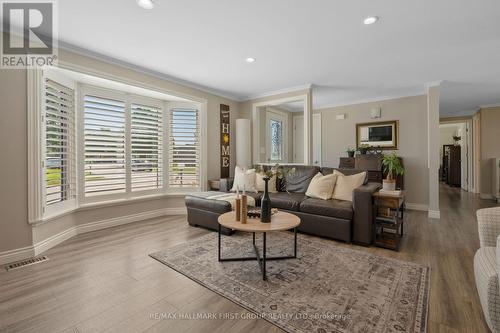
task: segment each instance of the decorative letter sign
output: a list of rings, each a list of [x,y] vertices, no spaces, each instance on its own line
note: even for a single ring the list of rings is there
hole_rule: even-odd
[[[221,141],[220,145],[221,149],[220,153],[221,155],[221,178],[228,178],[230,170],[230,113],[228,105],[220,104],[220,115]]]

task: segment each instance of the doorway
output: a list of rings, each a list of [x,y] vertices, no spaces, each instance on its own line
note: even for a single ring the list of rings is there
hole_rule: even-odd
[[[440,179],[443,183],[453,187],[457,187],[469,192],[475,192],[474,170],[473,155],[473,128],[472,119],[465,119],[465,120],[441,122],[439,127],[440,137]]]

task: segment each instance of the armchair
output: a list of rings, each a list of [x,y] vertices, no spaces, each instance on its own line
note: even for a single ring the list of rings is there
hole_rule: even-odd
[[[474,272],[476,284],[485,319],[491,331],[495,333],[500,333],[500,286],[499,282],[500,264],[500,207],[481,209],[477,211],[478,227],[480,246],[474,257]]]

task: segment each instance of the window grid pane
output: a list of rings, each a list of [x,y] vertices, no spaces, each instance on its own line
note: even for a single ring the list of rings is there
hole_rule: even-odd
[[[271,160],[276,161],[278,161],[282,159],[282,146],[283,142],[282,133],[282,122],[280,121],[272,120],[270,121],[271,131]]]
[[[199,154],[199,115],[198,110],[187,108],[176,108],[169,111],[169,150],[168,154],[169,168],[169,177],[168,182],[169,186],[174,188],[191,187],[197,187],[200,183]]]
[[[45,99],[45,200],[46,207],[75,197],[75,182],[74,164],[75,158],[73,146],[74,134],[74,90],[64,86],[50,79],[45,79],[44,83],[45,91],[44,95]]]
[[[160,189],[163,185],[163,172],[162,161],[163,157],[162,136],[162,130],[163,126],[161,109],[144,105],[132,104],[131,107],[131,187],[132,191],[138,191]]]
[[[125,143],[125,102],[89,95],[84,96],[84,97],[84,166],[84,175],[85,185],[84,192],[86,197],[107,194],[126,193]]]

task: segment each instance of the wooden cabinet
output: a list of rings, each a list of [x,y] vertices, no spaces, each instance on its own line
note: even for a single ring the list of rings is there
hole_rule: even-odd
[[[457,145],[443,145],[443,179],[448,185],[460,187],[461,185],[461,147]]]
[[[364,155],[358,155],[352,158],[346,157],[340,157],[339,168],[342,169],[349,169],[366,170],[368,174],[368,181],[382,183],[382,182],[386,175],[384,174],[382,164],[382,155],[378,154],[368,154]],[[396,180],[396,185],[398,189],[404,189],[404,176],[398,176]],[[402,165],[404,161],[400,158]]]

